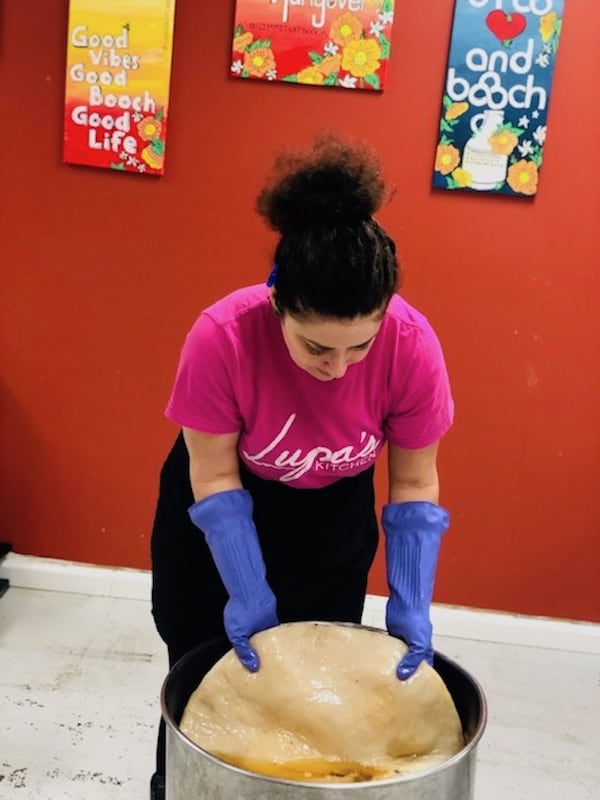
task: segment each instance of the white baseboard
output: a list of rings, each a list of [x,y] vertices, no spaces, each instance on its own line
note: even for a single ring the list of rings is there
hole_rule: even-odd
[[[431,608],[431,619],[434,630],[434,637],[442,636],[513,645],[520,645],[594,654],[600,655],[600,624],[543,617],[522,615],[434,603]],[[373,595],[368,595],[362,624],[384,627],[386,597]]]
[[[433,604],[431,614],[435,635],[514,645],[521,645],[595,654],[600,654],[600,624],[530,616],[447,605]],[[149,571],[100,566],[17,554],[10,552],[0,564],[0,578],[8,579],[11,586],[29,589],[115,597],[150,602],[151,576]],[[375,627],[384,628],[386,596],[367,595],[363,623]]]
[[[149,601],[151,588],[150,571],[100,566],[63,560],[22,555],[10,552],[0,564],[0,578],[7,578],[11,586],[37,590],[105,596],[128,599]]]

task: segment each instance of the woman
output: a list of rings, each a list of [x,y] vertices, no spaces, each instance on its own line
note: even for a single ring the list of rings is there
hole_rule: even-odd
[[[268,284],[239,289],[203,311],[186,338],[166,416],[183,429],[163,467],[153,537],[153,612],[158,630],[168,647],[171,665],[196,645],[225,633],[243,665],[252,672],[260,668],[260,656],[248,641],[253,634],[282,622],[302,620],[361,621],[369,571],[378,542],[373,480],[374,462],[386,442],[389,455],[389,500],[383,511],[389,590],[386,618],[388,632],[405,640],[410,648],[396,670],[401,681],[409,678],[422,660],[432,661],[430,605],[440,539],[448,524],[448,513],[438,505],[437,448],[452,422],[453,406],[440,344],[426,319],[396,294],[398,269],[394,242],[372,217],[388,196],[376,156],[365,147],[352,147],[330,136],[319,139],[311,152],[281,157],[257,201],[257,210],[280,235]],[[164,770],[162,749],[159,745],[159,774]]]

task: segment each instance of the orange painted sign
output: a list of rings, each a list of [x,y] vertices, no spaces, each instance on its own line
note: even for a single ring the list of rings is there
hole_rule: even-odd
[[[143,174],[164,175],[175,0],[71,0],[69,12],[65,97],[63,161],[67,163],[87,165]]]
[[[231,73],[232,77],[352,89],[381,90],[384,86],[390,55],[392,26],[394,15],[394,0],[270,0],[237,0],[236,5],[232,52]]]

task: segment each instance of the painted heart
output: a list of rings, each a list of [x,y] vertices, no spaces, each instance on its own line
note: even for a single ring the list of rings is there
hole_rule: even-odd
[[[500,10],[494,10],[487,15],[486,19],[486,23],[491,32],[504,44],[506,45],[525,30],[527,23],[525,15],[517,13],[510,13]]]

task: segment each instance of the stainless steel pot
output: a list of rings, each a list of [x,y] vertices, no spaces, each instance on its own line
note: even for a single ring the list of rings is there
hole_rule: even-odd
[[[487,706],[485,696],[479,683],[457,664],[439,653],[435,653],[434,666],[444,681],[454,701],[462,723],[466,744],[458,754],[436,767],[414,774],[370,782],[352,783],[307,783],[267,777],[226,764],[192,742],[180,732],[178,725],[188,700],[206,673],[231,646],[225,638],[218,638],[195,649],[176,663],[164,681],[161,694],[162,713],[166,724],[166,800],[473,800],[475,788],[476,749],[487,723]]]

